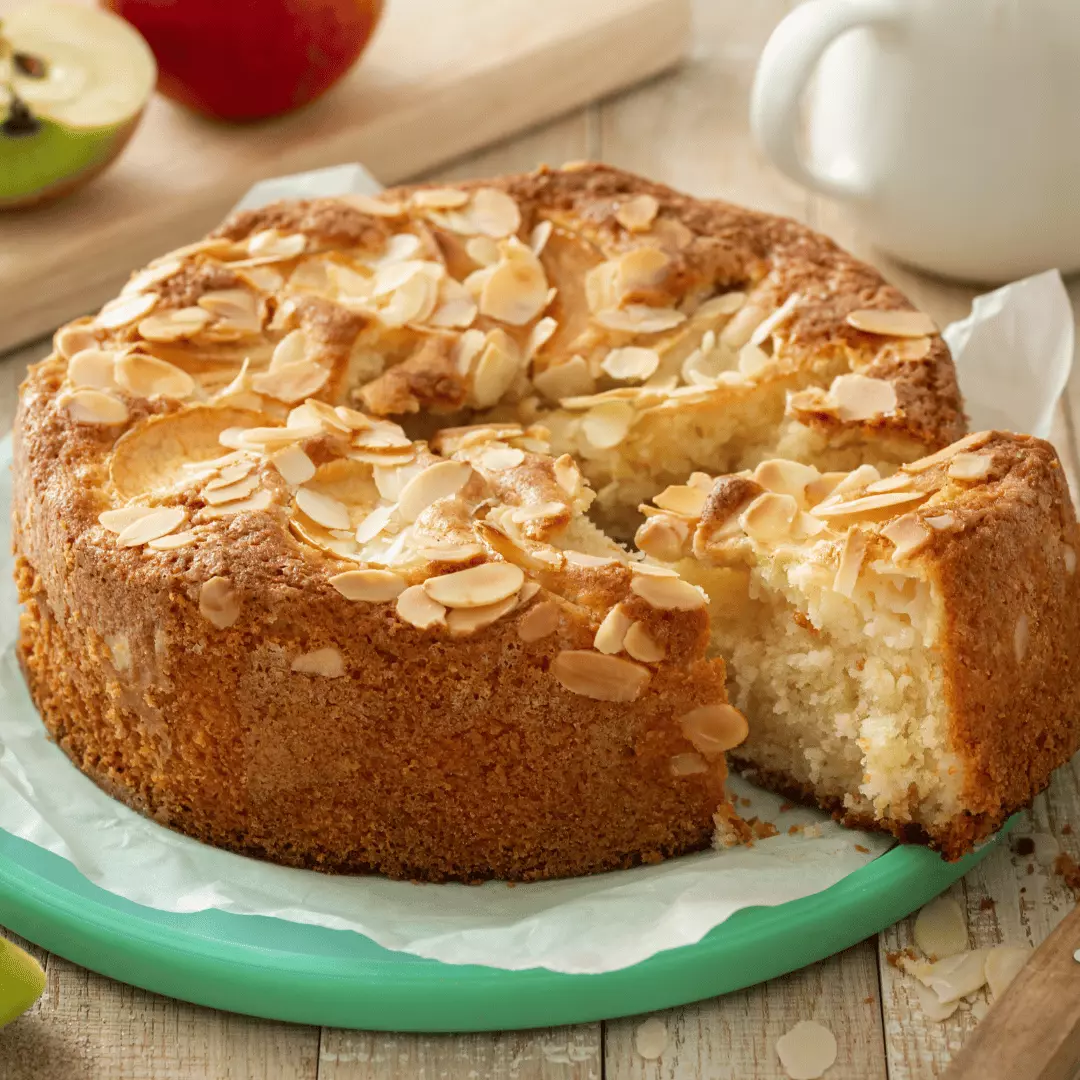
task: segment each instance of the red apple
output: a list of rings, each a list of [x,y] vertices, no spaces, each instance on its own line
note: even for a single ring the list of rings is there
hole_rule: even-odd
[[[209,117],[232,121],[250,121],[280,114],[307,104],[328,90],[353,66],[367,44],[381,15],[384,0],[102,0],[102,5],[129,21],[147,39],[160,67],[158,89],[172,99]]]

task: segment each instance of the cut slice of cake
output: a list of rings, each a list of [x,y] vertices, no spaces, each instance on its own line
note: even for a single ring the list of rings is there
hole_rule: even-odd
[[[1075,566],[1080,537],[1061,464],[1049,443],[1026,436],[984,431],[882,477],[868,465],[849,473],[824,473],[799,462],[770,459],[749,472],[714,479],[701,474],[658,495],[638,533],[638,546],[709,591],[713,649],[728,663],[729,696],[750,720],[750,737],[732,755],[752,778],[833,811],[848,824],[887,830],[904,839],[928,842],[951,858],[962,856],[1047,785],[1051,771],[1076,752],[1080,738],[1080,593]]]

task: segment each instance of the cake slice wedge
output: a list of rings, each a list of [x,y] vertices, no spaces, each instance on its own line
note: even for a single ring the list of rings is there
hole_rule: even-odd
[[[700,473],[658,495],[636,537],[640,548],[709,592],[712,647],[728,664],[729,696],[749,719],[750,735],[731,757],[753,779],[829,810],[848,824],[891,832],[902,839],[928,843],[952,859],[962,856],[1047,785],[1051,772],[1070,758],[1080,743],[1080,591],[1076,569],[1080,536],[1062,467],[1052,446],[1033,437],[982,431],[884,477],[868,465],[847,473],[825,473],[788,460],[769,460],[746,472],[715,479]]]

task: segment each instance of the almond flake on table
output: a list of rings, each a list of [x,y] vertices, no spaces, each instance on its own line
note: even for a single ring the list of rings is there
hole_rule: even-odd
[[[776,1041],[776,1052],[785,1071],[792,1080],[819,1080],[835,1062],[837,1055],[836,1039],[828,1028],[815,1021],[800,1021]]]
[[[662,1020],[657,1017],[650,1017],[637,1026],[634,1033],[635,1049],[640,1056],[647,1060],[656,1060],[660,1058],[667,1047],[668,1041],[668,1034],[666,1026]]]
[[[915,920],[913,933],[917,947],[930,958],[940,960],[960,953],[968,949],[968,931],[964,912],[957,901],[951,897],[943,896],[931,901],[920,910]]]

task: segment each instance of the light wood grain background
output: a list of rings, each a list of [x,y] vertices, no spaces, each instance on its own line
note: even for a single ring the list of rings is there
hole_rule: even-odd
[[[907,920],[814,967],[739,993],[659,1014],[669,1033],[669,1046],[658,1061],[644,1061],[634,1049],[634,1031],[641,1018],[526,1033],[432,1036],[382,1034],[299,1027],[244,1018],[161,998],[80,969],[59,957],[38,954],[47,965],[48,990],[33,1011],[0,1033],[0,1080],[544,1080],[781,1080],[785,1075],[774,1052],[777,1037],[801,1018],[828,1024],[839,1042],[839,1055],[826,1080],[927,1080],[940,1075],[977,1020],[964,1008],[943,1024],[923,1019],[908,980],[885,957],[911,942],[911,920]],[[787,184],[751,146],[746,125],[748,91],[756,57],[773,27],[791,5],[783,0],[695,0],[696,34],[693,55],[680,71],[433,173],[445,179],[533,168],[537,163],[596,157],[701,195],[714,195],[803,219],[872,261],[942,324],[967,313],[974,290],[941,285],[891,264],[869,249],[842,211]],[[1003,842],[951,892],[967,911],[973,945],[1038,944],[1074,904],[1059,877]],[[1018,830],[1053,834],[1067,853],[1080,858],[1080,774],[1076,762],[1060,770]],[[1080,377],[1074,377],[1058,412],[1053,436],[1074,487],[1079,449],[1072,415],[1080,405]],[[7,426],[21,370],[45,348],[38,346],[0,362],[0,423]]]

